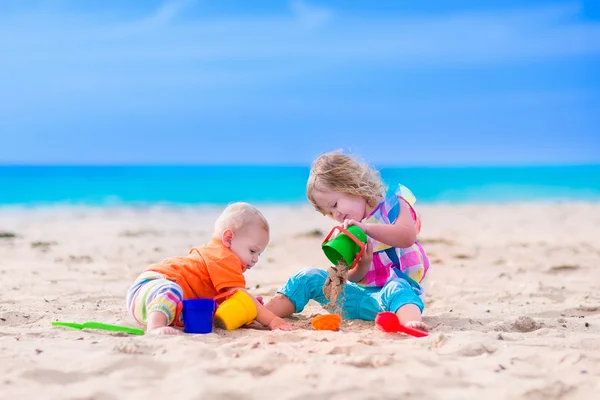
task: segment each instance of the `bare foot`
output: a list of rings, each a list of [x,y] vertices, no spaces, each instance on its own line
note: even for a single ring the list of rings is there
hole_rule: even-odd
[[[159,327],[151,330],[147,332],[147,334],[162,335],[170,335],[174,336],[177,335],[181,335],[181,331],[172,327],[168,326],[162,326],[164,327]]]
[[[170,326],[166,314],[160,311],[154,311],[149,313],[147,321],[146,334],[167,335],[179,335],[182,333],[180,331]]]
[[[424,322],[420,321],[410,321],[404,324],[407,327],[419,330],[424,332],[428,332],[428,327]]]

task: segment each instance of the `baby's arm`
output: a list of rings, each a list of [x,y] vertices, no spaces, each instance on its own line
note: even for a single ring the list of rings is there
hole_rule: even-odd
[[[345,228],[349,225],[355,225],[359,227],[369,236],[375,240],[397,248],[407,248],[411,246],[415,243],[417,234],[416,222],[413,217],[410,211],[410,205],[402,199],[400,199],[401,205],[401,211],[397,219],[393,225],[373,223],[361,223],[351,220],[344,221]]]
[[[257,308],[257,315],[256,320],[263,325],[266,326],[272,330],[280,330],[289,331],[294,330],[294,327],[281,318],[277,316],[272,312],[265,307],[262,303],[258,301],[256,297],[251,294],[245,289],[240,287],[230,288],[224,290],[235,289],[242,290],[248,294],[252,299],[254,303]]]

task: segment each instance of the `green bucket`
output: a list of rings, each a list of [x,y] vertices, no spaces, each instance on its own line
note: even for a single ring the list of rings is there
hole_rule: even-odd
[[[332,264],[337,265],[340,260],[343,259],[349,268],[354,268],[357,255],[361,252],[361,247],[350,237],[345,233],[342,232],[334,238],[328,241],[328,239],[336,229],[341,231],[341,227],[334,227],[322,245],[323,252]],[[353,225],[347,228],[348,233],[360,242],[366,245],[367,239],[367,235],[358,227]]]

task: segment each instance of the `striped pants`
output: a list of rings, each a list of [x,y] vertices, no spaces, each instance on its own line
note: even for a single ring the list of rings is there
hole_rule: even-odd
[[[152,271],[145,271],[139,276],[128,290],[126,300],[126,306],[129,313],[139,324],[146,325],[148,315],[153,312],[162,312],[166,317],[169,325],[173,325],[183,327],[183,320],[181,311],[183,298],[183,291],[181,287],[174,282],[165,278],[162,274]]]

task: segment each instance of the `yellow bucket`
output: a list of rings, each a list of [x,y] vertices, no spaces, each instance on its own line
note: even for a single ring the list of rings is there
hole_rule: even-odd
[[[215,326],[228,330],[234,330],[244,325],[251,323],[256,317],[258,312],[253,300],[245,291],[238,290],[219,305],[216,311],[214,320]]]

